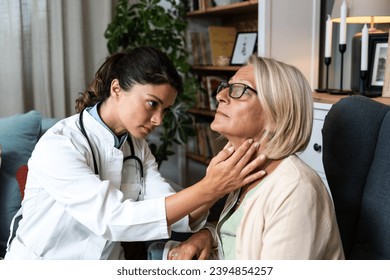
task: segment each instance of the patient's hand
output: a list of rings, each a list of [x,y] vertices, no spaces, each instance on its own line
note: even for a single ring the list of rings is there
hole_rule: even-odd
[[[176,247],[170,250],[168,254],[168,260],[189,260],[196,259],[203,260],[208,259],[209,255],[210,255],[213,242],[213,239],[210,231],[206,229],[203,229],[198,232],[194,234],[187,240],[181,243]]]

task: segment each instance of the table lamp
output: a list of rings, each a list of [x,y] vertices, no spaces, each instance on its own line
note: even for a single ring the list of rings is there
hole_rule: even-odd
[[[346,24],[365,24],[368,28],[369,45],[372,46],[372,42],[376,40],[387,40],[388,33],[375,28],[375,24],[386,23],[390,23],[390,0],[335,0],[334,3],[331,16],[333,22],[336,22],[340,23],[340,34],[339,51],[343,54],[346,48]],[[367,65],[367,57],[373,51],[365,46],[367,40],[362,46],[362,34],[366,31],[364,26],[362,32],[355,34],[352,40],[351,89],[354,91],[368,96],[373,95],[377,96],[381,91],[378,87],[377,91],[370,92],[366,92],[366,88],[370,82],[367,78],[372,74],[368,69],[372,68],[372,65]],[[346,5],[347,12],[346,16],[342,14],[343,10],[341,8],[343,4]],[[341,64],[341,72],[340,91],[343,91],[342,86],[342,71],[343,66]],[[341,41],[343,37],[345,41]]]
[[[390,23],[390,0],[347,0],[346,3],[348,11],[346,19],[346,23],[351,24],[349,23],[361,24],[365,23],[370,25],[370,29],[374,29],[374,23]],[[340,14],[341,10],[340,8],[344,0],[335,0],[334,3],[331,16],[333,22],[340,22],[341,20]]]

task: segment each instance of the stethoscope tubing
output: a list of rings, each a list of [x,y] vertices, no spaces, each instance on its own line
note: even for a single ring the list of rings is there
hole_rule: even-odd
[[[87,140],[89,146],[91,150],[94,164],[94,170],[96,175],[99,175],[99,172],[96,159],[88,136],[85,129],[83,121],[83,114],[85,110],[84,108],[80,113],[79,117],[80,129],[81,132]],[[141,178],[143,180],[144,177],[143,166],[142,162],[139,157],[136,156],[135,153],[133,142],[130,135],[128,135],[127,140],[128,143],[130,147],[131,155],[127,156],[123,159],[123,162],[127,161],[125,160],[133,159],[137,161],[139,165]]]

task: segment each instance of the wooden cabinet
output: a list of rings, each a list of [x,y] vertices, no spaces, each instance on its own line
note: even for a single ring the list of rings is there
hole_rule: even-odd
[[[327,182],[322,161],[322,132],[321,132],[324,122],[326,116],[328,112],[332,105],[330,104],[315,102],[314,105],[314,111],[313,126],[311,138],[307,147],[302,153],[297,155],[302,159],[316,171],[322,179],[327,186]]]

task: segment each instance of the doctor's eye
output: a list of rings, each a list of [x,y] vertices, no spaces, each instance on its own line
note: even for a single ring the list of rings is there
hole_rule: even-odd
[[[150,107],[154,108],[158,106],[160,104],[158,102],[154,101],[148,101],[148,103],[150,106]]]

